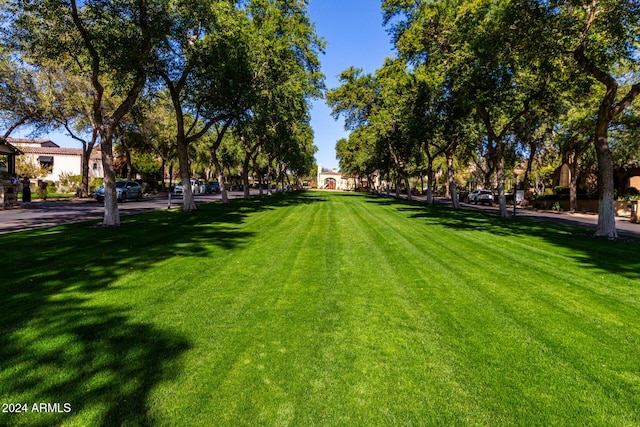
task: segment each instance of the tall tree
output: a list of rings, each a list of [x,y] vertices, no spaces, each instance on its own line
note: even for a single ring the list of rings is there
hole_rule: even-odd
[[[614,206],[614,178],[613,161],[609,139],[609,129],[612,121],[626,110],[640,93],[640,76],[627,71],[639,69],[640,63],[638,48],[640,44],[640,2],[629,0],[575,0],[564,2],[552,2],[547,13],[557,17],[562,39],[572,49],[573,57],[586,74],[596,79],[605,89],[598,107],[593,140],[598,160],[598,177],[599,199],[598,222],[596,235],[612,239],[617,237]]]
[[[7,5],[12,18],[9,24],[9,32],[14,47],[37,66],[40,59],[60,61],[65,71],[83,76],[90,81],[93,91],[92,115],[100,136],[105,188],[105,209],[103,226],[118,226],[120,222],[115,189],[115,175],[113,163],[113,138],[115,129],[123,118],[131,109],[145,86],[147,75],[147,63],[152,50],[167,26],[167,14],[162,1],[136,0],[122,0],[111,2],[96,0],[8,0]],[[105,106],[106,92],[119,93],[122,99],[110,112]],[[105,86],[106,81],[112,86]]]
[[[317,34],[308,13],[306,0],[254,0],[247,2],[245,10],[250,21],[246,27],[250,44],[248,52],[253,73],[250,82],[250,96],[244,98],[244,103],[240,105],[237,130],[244,147],[245,155],[242,172],[246,197],[248,197],[248,186],[249,160],[260,152],[270,158],[269,165],[278,158],[281,170],[288,165],[294,169],[305,169],[311,162],[308,154],[315,152],[312,142],[312,133],[309,123],[309,100],[320,96],[324,86],[324,77],[320,71],[319,54],[323,52],[324,43]]]
[[[176,143],[180,169],[180,176],[184,191],[183,200],[183,211],[195,210],[196,206],[190,186],[191,172],[188,146],[207,134],[214,126],[220,126],[219,137],[223,138],[228,125],[223,125],[233,117],[232,113],[240,95],[238,84],[248,72],[246,60],[246,43],[243,37],[243,28],[246,23],[241,12],[236,9],[234,1],[221,0],[217,1],[195,0],[191,2],[172,2],[172,21],[166,38],[157,51],[153,68],[153,75],[158,77],[166,87],[174,108],[177,132]]]
[[[409,2],[388,0],[383,2],[386,22],[390,22],[395,19],[392,29],[395,44],[401,55],[416,65],[424,65],[433,69],[444,79],[455,79],[455,85],[450,89],[473,101],[478,119],[485,125],[487,150],[495,167],[497,177],[501,217],[507,217],[505,190],[505,170],[503,161],[508,149],[507,145],[516,123],[532,109],[543,108],[540,102],[544,97],[555,64],[552,55],[545,54],[548,50],[545,41],[536,37],[536,26],[540,25],[537,10],[528,7],[528,2],[476,0],[441,1],[427,2]]]

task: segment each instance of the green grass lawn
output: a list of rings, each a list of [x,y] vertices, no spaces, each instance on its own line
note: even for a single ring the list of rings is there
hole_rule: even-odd
[[[351,194],[308,192],[233,203],[203,205],[196,212],[164,211],[124,217],[121,229],[106,229],[87,223],[0,236],[2,249],[0,320],[0,404],[27,404],[28,413],[0,413],[0,425],[110,426],[115,425],[267,426],[476,425],[636,426],[640,424],[640,242],[592,239],[591,231],[524,219],[502,220],[492,214]],[[51,412],[33,412],[33,404],[49,403]]]

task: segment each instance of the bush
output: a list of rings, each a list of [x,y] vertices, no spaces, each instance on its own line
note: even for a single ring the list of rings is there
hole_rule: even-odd
[[[46,200],[48,193],[48,185],[46,181],[38,184],[36,188],[36,193],[37,197],[43,200]]]
[[[60,175],[60,180],[58,183],[57,188],[58,192],[63,193],[77,193],[82,184],[82,175],[73,175],[67,172],[62,172]]]
[[[633,200],[638,200],[638,197],[640,197],[640,192],[637,188],[633,187],[631,187],[626,190],[625,189],[624,198],[628,200],[630,199]]]
[[[570,188],[566,186],[558,186],[554,188],[554,193],[557,195],[569,195],[570,193]]]

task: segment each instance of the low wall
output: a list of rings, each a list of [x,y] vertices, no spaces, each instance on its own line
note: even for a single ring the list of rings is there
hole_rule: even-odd
[[[589,212],[598,213],[599,200],[578,200],[577,212]],[[615,214],[618,216],[631,213],[627,205],[627,201],[614,201],[614,208]],[[553,200],[541,200],[539,201],[534,201],[533,206],[538,209],[551,210],[557,201]],[[558,202],[562,211],[570,211],[570,200],[562,200]]]

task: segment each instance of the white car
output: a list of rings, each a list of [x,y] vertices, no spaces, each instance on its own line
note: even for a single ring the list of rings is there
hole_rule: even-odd
[[[115,184],[116,184],[116,193],[117,201],[123,203],[130,199],[134,199],[138,202],[143,196],[143,191],[141,186],[138,182],[132,181],[117,180]],[[95,195],[98,202],[103,203],[105,198],[105,190],[103,185],[96,190]]]
[[[195,179],[193,179],[189,182],[191,183],[191,188],[192,194],[196,195],[197,194],[204,194],[205,192],[205,186],[203,182],[199,180]],[[174,195],[182,195],[183,193],[183,187],[181,183],[177,184],[174,188]]]
[[[467,198],[469,203],[473,203],[475,204],[482,203],[493,204],[494,200],[494,197],[492,192],[488,190],[474,190],[469,194]]]

